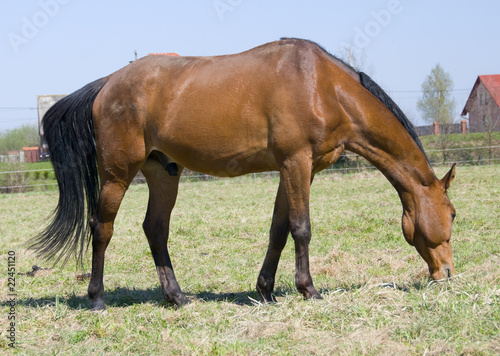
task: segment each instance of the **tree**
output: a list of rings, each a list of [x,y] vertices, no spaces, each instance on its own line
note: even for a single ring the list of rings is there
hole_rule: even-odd
[[[417,101],[417,106],[422,115],[423,119],[431,123],[438,123],[440,130],[439,142],[443,155],[443,161],[446,162],[448,157],[446,149],[450,147],[451,141],[448,134],[451,132],[451,126],[455,117],[455,108],[456,104],[454,99],[451,95],[453,88],[453,81],[449,73],[445,72],[441,66],[437,64],[422,84],[423,97]]]
[[[37,125],[23,125],[23,126],[6,131],[0,134],[0,152],[15,150],[20,150],[24,147],[33,146],[39,146],[40,142],[40,137],[38,131]]]
[[[455,108],[456,104],[454,98],[451,97],[451,93],[453,89],[453,81],[449,73],[445,72],[443,68],[438,64],[432,69],[431,73],[422,84],[423,97],[418,100],[417,105],[418,109],[421,111],[423,119],[431,123],[436,122],[441,125],[448,125],[453,122],[455,114]]]

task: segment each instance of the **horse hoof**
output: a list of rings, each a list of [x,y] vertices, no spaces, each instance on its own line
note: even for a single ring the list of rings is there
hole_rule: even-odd
[[[312,300],[323,300],[324,298],[318,293],[314,295],[307,299]]]
[[[323,298],[315,289],[314,291],[310,291],[303,293],[304,296],[306,300],[322,300]]]
[[[189,299],[185,298],[183,300],[177,303],[176,303],[178,308],[179,308],[192,303]]]
[[[106,306],[103,299],[101,298],[102,299],[97,299],[92,301],[92,311],[102,311],[106,309]]]
[[[277,302],[277,300],[275,296],[273,294],[269,293],[265,295],[261,295],[264,304],[272,304]]]
[[[181,308],[183,306],[191,303],[191,301],[183,294],[176,296],[174,300],[170,299],[171,303],[173,301],[176,305],[177,308]],[[169,301],[169,298],[164,298],[168,301]]]

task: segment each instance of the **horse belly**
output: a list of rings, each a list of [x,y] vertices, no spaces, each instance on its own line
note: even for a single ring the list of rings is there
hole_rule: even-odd
[[[187,115],[170,120],[169,124],[160,132],[158,145],[160,150],[177,163],[189,169],[199,172],[216,176],[237,176],[249,173],[272,170],[276,170],[276,163],[268,144],[268,128],[263,119],[255,118],[245,118],[237,115],[224,117],[208,115],[196,116]]]

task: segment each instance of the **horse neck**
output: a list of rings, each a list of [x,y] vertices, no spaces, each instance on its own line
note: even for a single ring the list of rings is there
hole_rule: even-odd
[[[374,97],[361,100],[355,114],[350,116],[353,132],[352,136],[345,145],[346,149],[355,152],[368,160],[383,173],[398,192],[405,208],[411,210],[418,199],[422,188],[430,186],[436,181],[436,177],[424,153],[396,117],[381,103]]]

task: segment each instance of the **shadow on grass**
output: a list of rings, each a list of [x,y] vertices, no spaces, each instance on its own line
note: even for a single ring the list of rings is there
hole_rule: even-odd
[[[113,290],[105,290],[104,299],[107,307],[126,307],[148,303],[168,307],[175,307],[175,305],[164,300],[160,287],[144,289],[126,288],[121,287]],[[197,293],[185,293],[190,300],[205,302],[224,302],[231,303],[242,306],[250,306],[258,304],[262,302],[262,300],[256,291],[232,292],[222,293],[204,291]],[[66,297],[30,298],[20,298],[15,301],[17,305],[34,308],[41,307],[63,305],[75,310],[86,310],[91,309],[91,302],[87,295],[73,295]],[[365,289],[380,288],[396,289],[404,292],[408,292],[412,289],[417,290],[428,288],[429,283],[423,280],[419,280],[408,284],[397,285],[393,283],[385,283],[375,284],[363,283],[337,286],[339,288],[321,288],[319,291],[321,295],[326,295],[340,291],[352,292]],[[278,287],[273,294],[277,297],[284,297],[290,295],[298,295],[298,293],[294,288]],[[5,307],[11,306],[8,300],[0,303],[0,306]]]
[[[120,287],[113,290],[105,290],[104,297],[105,302],[108,307],[125,307],[145,303],[149,303],[152,301],[158,301],[158,303],[164,299],[159,288],[137,289],[124,288]],[[28,307],[35,307],[56,306],[57,304],[61,304],[67,306],[72,309],[79,310],[91,309],[91,302],[87,295],[74,295],[61,297],[53,296],[45,298],[21,298],[17,299],[17,304]],[[0,303],[1,306],[7,306],[9,305],[8,301]]]
[[[120,287],[113,290],[105,290],[104,295],[104,299],[107,307],[126,307],[148,303],[160,306],[175,307],[175,305],[164,300],[160,287],[146,289],[124,288]],[[16,304],[27,307],[36,308],[51,306],[64,305],[75,310],[82,310],[91,309],[91,302],[87,295],[76,295],[74,294],[68,297],[59,297],[53,296],[45,298],[20,298],[16,300]],[[245,305],[249,306],[257,304],[261,299],[257,292],[253,291],[220,293],[210,292],[186,293],[188,299],[205,302],[227,302],[242,306]],[[278,289],[274,293],[278,297],[290,294],[289,290]],[[8,300],[0,302],[0,306],[7,307],[11,305]]]
[[[263,303],[261,298],[259,294],[255,291],[244,291],[246,292],[230,293],[232,292],[224,293],[202,292],[188,296],[194,296],[198,300],[206,302],[225,302],[232,303],[238,305],[245,305],[249,306],[258,304]],[[277,287],[273,294],[276,297],[282,297],[299,292],[293,291],[287,288],[281,288]]]

